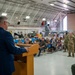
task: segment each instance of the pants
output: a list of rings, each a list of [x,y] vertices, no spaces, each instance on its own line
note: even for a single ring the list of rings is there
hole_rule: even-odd
[[[54,51],[57,49],[53,46],[52,46],[49,48],[47,49],[52,49]]]
[[[66,44],[64,44],[64,49],[65,53],[67,48],[68,48]]]
[[[46,46],[42,48],[39,48],[39,51],[38,56],[40,56],[42,50],[43,51],[45,52]]]
[[[75,65],[74,63],[71,67],[72,75],[75,75]]]
[[[69,56],[71,56],[71,52],[73,57],[74,55],[74,44],[69,44],[68,46],[68,50]]]

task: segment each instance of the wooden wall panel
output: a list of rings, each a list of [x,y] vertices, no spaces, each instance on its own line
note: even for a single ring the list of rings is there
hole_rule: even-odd
[[[68,30],[71,31],[75,31],[75,14],[68,14],[67,16],[67,20],[68,24],[67,22],[68,26]]]

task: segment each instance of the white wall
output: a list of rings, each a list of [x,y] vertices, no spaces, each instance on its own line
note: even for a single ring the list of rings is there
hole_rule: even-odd
[[[63,31],[67,31],[67,15],[63,20]]]
[[[13,32],[11,33],[17,32],[15,33],[20,32],[24,33],[22,34],[27,34],[33,32],[31,31],[39,32],[37,31],[41,28],[39,27],[17,27],[9,26],[8,29],[8,31]]]

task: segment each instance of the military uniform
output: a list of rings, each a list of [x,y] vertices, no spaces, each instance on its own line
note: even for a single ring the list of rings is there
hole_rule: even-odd
[[[73,34],[74,36],[74,53],[75,51],[75,34]]]
[[[68,53],[69,55],[67,56],[71,56],[71,52],[73,57],[74,57],[74,40],[75,38],[73,34],[70,35],[69,33],[68,38]]]
[[[68,35],[63,36],[65,37],[64,42],[64,51],[65,53],[68,48]]]

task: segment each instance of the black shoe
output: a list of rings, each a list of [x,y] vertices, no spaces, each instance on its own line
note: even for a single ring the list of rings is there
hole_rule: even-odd
[[[74,57],[74,55],[71,56]]]
[[[65,52],[67,51],[62,51]]]
[[[41,55],[36,55],[39,57]]]
[[[71,55],[68,55],[68,57],[71,57]]]

